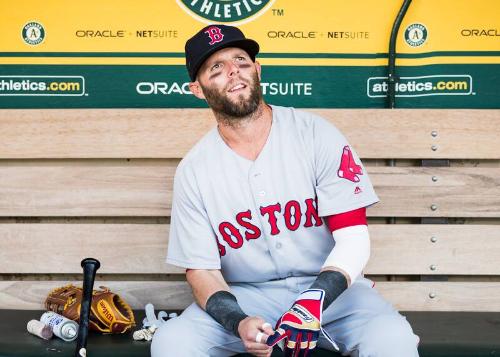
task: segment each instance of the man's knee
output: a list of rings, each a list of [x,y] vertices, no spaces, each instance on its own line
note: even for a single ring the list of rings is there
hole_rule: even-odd
[[[158,328],[154,334],[151,346],[151,357],[180,356],[201,356],[207,351],[196,350],[203,344],[196,342],[197,335],[192,332],[196,331],[195,327],[191,325],[190,321],[181,317],[168,320]]]
[[[418,356],[417,348],[418,342],[418,338],[413,332],[411,327],[404,317],[390,314],[392,315],[380,315],[368,322],[363,331],[363,336],[359,345],[359,357],[395,357],[406,356],[411,357]]]

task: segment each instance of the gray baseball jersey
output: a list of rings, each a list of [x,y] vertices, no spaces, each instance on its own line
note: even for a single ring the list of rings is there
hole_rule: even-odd
[[[314,114],[284,107],[272,106],[273,117],[272,126],[266,143],[255,162],[242,157],[226,145],[215,128],[205,135],[181,161],[176,171],[167,262],[181,267],[193,269],[220,269],[227,282],[262,282],[294,276],[308,276],[317,275],[334,245],[332,235],[320,217],[341,213],[368,206],[378,201],[368,176],[358,157],[345,138],[331,123]]]

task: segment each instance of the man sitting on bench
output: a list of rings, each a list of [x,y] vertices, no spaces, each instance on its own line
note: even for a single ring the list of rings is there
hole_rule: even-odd
[[[373,282],[363,277],[362,271],[369,259],[370,247],[365,208],[378,201],[368,176],[355,152],[340,132],[323,118],[291,108],[267,105],[263,100],[260,86],[261,66],[255,59],[260,47],[255,41],[245,38],[240,30],[232,26],[212,25],[202,29],[186,42],[186,65],[191,79],[190,88],[195,97],[206,100],[216,118],[217,126],[201,139],[179,164],[175,177],[170,237],[167,262],[185,268],[187,281],[191,285],[196,302],[187,308],[182,315],[163,324],[155,333],[151,349],[152,356],[227,356],[247,352],[257,356],[271,356],[272,346],[282,342],[288,356],[304,356],[317,346],[355,356],[416,357],[418,338],[406,320],[373,287]]]

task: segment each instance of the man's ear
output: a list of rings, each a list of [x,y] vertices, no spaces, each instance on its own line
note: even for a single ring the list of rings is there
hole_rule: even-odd
[[[205,97],[200,84],[198,80],[189,83],[189,87],[191,92],[198,98],[201,99],[205,99]]]
[[[257,61],[255,61],[255,66],[258,74],[259,82],[261,79],[261,70],[262,72],[261,64]]]

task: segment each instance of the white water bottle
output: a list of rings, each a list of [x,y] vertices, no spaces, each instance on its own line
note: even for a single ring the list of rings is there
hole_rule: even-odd
[[[51,311],[48,311],[43,314],[40,319],[41,322],[52,327],[54,334],[65,341],[72,341],[76,339],[78,334],[78,324],[75,322],[61,315]]]

